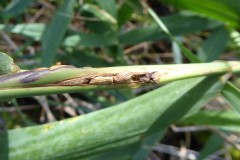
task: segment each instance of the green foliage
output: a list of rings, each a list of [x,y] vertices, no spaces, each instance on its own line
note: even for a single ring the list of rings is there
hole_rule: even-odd
[[[48,27],[46,29],[44,34],[42,38],[42,66],[48,66],[52,65],[54,61],[55,53],[65,33],[70,22],[72,17],[73,7],[75,0],[65,0],[63,4],[60,7],[58,11],[57,11]]]
[[[0,52],[0,75],[11,73],[11,63],[13,63],[13,59],[5,54]]]
[[[1,52],[0,53],[0,75],[15,73],[19,71],[19,70],[18,66],[13,63],[13,59],[9,56]]]
[[[221,129],[230,130],[238,132],[240,131],[240,128],[238,124],[240,118],[238,114],[232,111],[227,111],[221,110],[219,111],[205,111],[199,112],[193,115],[188,117],[185,119],[181,121],[181,123],[198,125],[202,125],[215,126]]]
[[[223,22],[227,25],[240,28],[239,27],[240,14],[240,9],[239,5],[236,5],[240,2],[237,0],[210,0],[212,1],[205,0],[201,1],[195,0],[162,0],[162,1],[173,5],[178,8],[183,8],[197,13]]]
[[[222,89],[222,94],[223,94],[227,101],[230,105],[236,112],[240,113],[240,105],[239,107],[240,99],[240,90],[231,83],[229,81],[225,86],[223,90]]]
[[[225,27],[220,27],[215,29],[214,30],[210,36],[205,41],[202,46],[202,47],[199,48],[198,53],[200,59],[205,62],[210,62],[219,58],[219,57],[224,50],[225,48],[225,46],[229,38],[229,34]]]
[[[50,66],[59,61],[65,64],[69,64],[79,67],[104,67],[108,66],[173,63],[175,58],[180,62],[210,62],[218,59],[229,60],[239,60],[239,36],[240,9],[239,0],[162,0],[148,1],[152,14],[138,0],[125,0],[121,1],[111,0],[94,0],[78,1],[72,0],[50,1],[20,0],[11,2],[3,0],[0,5],[0,37],[0,51],[11,55],[16,63],[23,69],[32,69],[38,67]],[[173,82],[155,90],[156,86],[144,87],[137,89],[113,90],[97,87],[100,91],[90,91],[91,87],[84,89],[79,93],[71,94],[69,99],[66,95],[46,96],[46,102],[42,103],[34,98],[28,98],[13,100],[12,103],[0,102],[0,159],[6,160],[19,159],[52,159],[125,160],[145,160],[152,152],[152,147],[160,143],[176,145],[186,139],[180,139],[173,141],[167,141],[175,138],[168,129],[174,124],[187,127],[191,125],[200,126],[209,126],[230,135],[240,132],[239,123],[240,101],[239,89],[222,75],[195,78]],[[199,150],[199,158],[204,159],[226,145],[226,141],[214,133],[209,135],[199,131],[197,138],[192,136],[191,149]],[[18,72],[18,67],[8,55],[0,53],[0,75]],[[211,110],[201,108],[210,101],[216,106],[214,102],[219,102],[225,109]],[[69,90],[60,88],[54,91],[49,87],[46,94],[67,92]],[[234,149],[224,151],[233,158],[240,153]],[[39,88],[30,88],[29,96],[37,95]],[[3,130],[2,118],[10,124],[8,130]],[[10,90],[0,90],[0,97],[7,97]],[[186,57],[180,59],[177,54],[172,55],[173,48]],[[29,88],[18,88],[14,91],[21,97],[22,91]],[[49,114],[55,116],[58,122],[50,123]],[[29,111],[22,110],[33,103],[34,108]],[[73,92],[79,92],[80,87],[76,87]],[[224,100],[219,101],[219,95],[223,96]],[[238,78],[236,73],[230,80]],[[194,147],[199,145],[204,146],[200,149]],[[158,16],[153,18],[154,10]],[[30,125],[48,123],[48,124],[32,126]],[[164,154],[158,153],[163,160]],[[40,103],[44,109],[38,109]],[[48,103],[50,110],[46,109]],[[159,22],[164,25],[159,27]],[[164,30],[165,26],[169,33]],[[174,48],[172,44],[177,44]]]
[[[8,18],[13,17],[21,13],[25,10],[35,1],[37,0],[28,0],[26,1],[13,1],[6,6],[4,10],[3,12],[2,10],[2,18]]]
[[[8,145],[10,150],[4,154],[9,155],[10,159],[30,159],[43,157],[47,159],[74,159],[87,159],[97,155],[102,156],[101,154],[117,147],[121,147],[136,143],[141,144],[142,140],[152,134],[160,131],[165,128],[170,124],[175,122],[187,115],[189,115],[199,110],[201,106],[205,104],[220,91],[224,84],[218,81],[219,76],[216,76],[208,78],[199,78],[184,80],[170,84],[144,95],[126,102],[100,111],[62,121],[34,127],[13,130],[8,132],[8,143],[2,146],[2,150]],[[124,154],[134,155],[134,153],[125,152],[120,156],[125,156]],[[6,142],[7,137],[3,137],[2,141]],[[111,159],[119,158],[113,155],[112,155]],[[1,132],[2,136],[7,134],[5,132]],[[171,92],[176,88],[179,88],[175,92]],[[170,113],[174,117],[169,117]],[[47,151],[46,148],[46,144],[48,144]]]

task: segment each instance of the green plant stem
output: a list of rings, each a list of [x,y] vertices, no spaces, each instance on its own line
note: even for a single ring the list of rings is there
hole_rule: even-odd
[[[44,95],[56,94],[67,93],[71,93],[82,92],[92,90],[101,89],[105,89],[109,88],[109,86],[105,86],[101,85],[102,86],[83,86],[85,87],[79,86],[70,86],[44,87],[39,87],[21,88],[16,88],[4,89],[0,90],[0,99],[7,100],[13,98],[27,97],[31,96]],[[119,87],[121,87],[120,85]],[[125,86],[126,88],[126,85]]]
[[[151,83],[157,84],[161,84],[169,82],[176,80],[210,75],[240,72],[240,62],[232,61],[228,62],[222,61],[218,61],[211,63],[192,64],[170,65],[159,65],[137,66],[107,67],[109,68],[77,68],[66,66],[61,66],[53,67],[45,69],[39,69],[28,71],[2,76],[0,76],[0,99],[12,98],[46,94],[52,94],[68,92],[76,92],[83,91],[91,89],[113,88],[126,87],[137,87],[141,85],[145,85]],[[58,82],[73,80],[77,78],[85,77],[94,79],[96,77],[111,78],[119,74],[124,76],[124,73],[131,74],[143,75],[143,78],[147,78],[150,74],[154,73],[158,73],[158,77],[154,82],[148,81],[144,81],[140,79],[133,81],[130,76],[130,81],[123,81],[119,83],[114,83],[108,84],[104,83],[92,84],[80,84],[80,82],[74,83],[70,83],[66,86]]]

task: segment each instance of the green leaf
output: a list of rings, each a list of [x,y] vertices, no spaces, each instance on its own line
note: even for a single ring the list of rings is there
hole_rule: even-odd
[[[96,1],[101,8],[109,13],[109,14],[115,18],[117,17],[117,11],[116,4],[115,0],[106,0],[108,1],[100,0],[93,0]]]
[[[178,8],[186,9],[199,14],[203,15],[207,17],[221,21],[228,25],[236,27],[240,27],[239,23],[240,19],[240,9],[239,5],[236,5],[240,2],[237,0],[210,0],[212,1],[206,0],[200,0],[202,1],[196,0],[163,0],[161,1],[172,5]]]
[[[40,40],[45,28],[45,24],[41,23],[31,23],[29,24],[22,24],[12,25],[0,24],[0,29],[1,29],[6,32],[18,34],[34,39],[35,41],[39,41]]]
[[[20,70],[18,66],[13,63],[13,59],[9,56],[1,52],[0,53],[0,75],[8,74],[13,73],[15,73],[19,71]]]
[[[1,6],[3,8],[7,6],[9,2],[6,0],[2,0],[1,3],[0,7]]]
[[[172,104],[165,110],[163,114],[159,117],[155,121],[150,127],[147,132],[148,135],[157,131],[155,130],[159,128],[163,129],[168,126],[173,122],[171,121],[177,121],[184,117],[188,116],[193,113],[197,111],[209,101],[213,98],[215,97],[215,95],[211,93],[212,89],[220,89],[221,83],[216,83],[217,79],[216,77],[206,77],[208,78],[204,79],[198,83],[195,87],[191,88],[188,92],[181,96],[185,97],[176,101],[172,101]],[[177,94],[179,93],[178,90],[173,91]],[[210,85],[213,88],[209,88]],[[186,97],[187,101],[186,103],[185,99]],[[199,88],[201,85],[201,89]],[[218,90],[219,92],[222,90]]]
[[[227,30],[223,27],[220,27],[215,29],[204,43],[202,47],[199,50],[198,54],[200,59],[205,62],[210,62],[219,58],[220,55],[224,52],[225,46],[227,42],[229,39],[229,34]]]
[[[132,14],[134,13],[135,3],[139,3],[138,2],[137,0],[127,0],[129,1],[124,1],[123,3],[118,10],[118,16],[117,14],[118,20],[118,25],[121,26],[127,21],[131,18]]]
[[[34,2],[37,0],[15,0],[13,1],[9,4],[8,5],[4,10],[2,13],[3,14],[2,17],[7,18],[5,17],[9,18],[17,15],[21,13]]]
[[[218,135],[216,134],[212,134],[208,139],[206,143],[205,143],[203,148],[202,148],[200,152],[200,156],[197,158],[200,160],[202,160],[207,159],[205,158],[212,154],[218,149],[220,148],[223,143],[223,142],[222,138]]]
[[[208,29],[211,29],[222,25],[222,24],[205,18],[194,15],[174,14],[174,15],[163,17],[162,20],[171,33],[171,34],[175,36],[188,34],[191,33],[197,32]],[[153,24],[146,27],[139,27],[126,32],[121,34],[120,37],[120,42],[124,44],[131,44],[131,45],[143,42],[144,41],[153,41],[167,38],[167,36],[164,32],[160,30],[158,25],[154,24]]]
[[[146,8],[148,12],[156,22],[161,30],[167,35],[168,35],[169,38],[178,45],[181,49],[183,53],[190,61],[190,62],[195,63],[199,63],[201,62],[198,57],[194,55],[191,51],[178,41],[171,33],[162,21],[158,16],[151,8],[146,5],[148,4],[143,3],[144,7]]]
[[[66,37],[63,43],[64,46],[72,47],[81,46],[90,47],[94,47],[107,46],[117,44],[117,35],[113,34],[114,33],[106,34],[90,34],[82,32],[79,32],[70,36]]]
[[[181,124],[192,125],[202,125],[213,126],[222,129],[232,131],[240,132],[240,127],[239,125],[240,117],[238,113],[232,111],[220,110],[218,111],[200,111],[197,113],[193,115],[188,117],[180,122]]]
[[[240,113],[240,90],[233,84],[229,82],[228,82],[223,89],[222,92],[221,92],[224,97],[230,105],[232,108],[234,110],[239,113]]]
[[[85,4],[82,6],[82,10],[85,11],[87,11],[91,13],[96,17],[103,21],[110,23],[113,25],[115,25],[117,22],[115,18],[114,19],[113,15],[110,14],[104,10],[95,5],[89,4]]]
[[[144,139],[142,142],[140,149],[137,151],[133,158],[133,160],[145,160],[151,151],[151,150],[146,148],[146,147],[150,147],[149,148],[153,146],[163,138],[166,132],[165,130],[162,130],[145,138]]]
[[[1,156],[8,156],[9,160],[14,159],[22,160],[35,159],[59,159],[63,160],[70,159],[85,159],[90,158],[94,155],[96,160],[98,155],[101,156],[108,152],[109,153],[117,148],[136,144],[143,141],[143,139],[155,133],[160,131],[189,114],[197,111],[201,106],[209,101],[213,97],[217,95],[223,86],[222,82],[218,81],[219,76],[212,76],[207,78],[203,77],[177,81],[162,87],[156,90],[121,104],[85,115],[49,124],[33,127],[22,128],[8,131],[1,131],[0,150]],[[127,156],[123,151],[121,157]],[[112,155],[111,160],[118,159]],[[150,128],[151,134],[148,133]],[[131,154],[135,153],[134,149]]]
[[[47,27],[42,39],[42,60],[41,65],[44,66],[49,66],[53,64],[57,49],[59,46],[62,40],[70,22],[71,22],[73,11],[73,6],[76,1],[74,0],[64,0],[64,2],[60,7],[54,16],[48,27]]]
[[[67,36],[64,40],[62,44],[64,46],[70,47],[83,46],[88,47],[105,46],[117,44],[117,39],[118,39],[117,35],[111,32],[112,33],[102,34],[93,34],[81,32],[74,32],[72,31],[71,35]],[[10,25],[0,24],[0,29],[1,29],[6,32],[18,34],[31,38],[36,41],[40,40],[46,27],[45,28],[45,24],[41,23],[31,23],[29,24],[24,24]]]

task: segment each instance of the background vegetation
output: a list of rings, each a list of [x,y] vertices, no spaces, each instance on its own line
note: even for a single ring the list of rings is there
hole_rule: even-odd
[[[88,91],[80,93],[43,96],[39,96],[0,101],[0,159],[125,159],[132,159],[136,160],[147,159],[155,160],[160,159],[240,159],[239,119],[240,105],[239,79],[236,74],[231,76],[231,83],[219,80],[220,76],[203,77],[177,81],[161,87],[153,85],[135,89],[125,89],[94,91]],[[21,68],[27,70],[40,67],[48,67],[58,62],[69,64],[79,67],[99,67],[137,65],[184,63],[191,63],[193,54],[202,62],[211,62],[217,60],[232,60],[239,61],[240,41],[240,9],[239,0],[159,0],[145,1],[156,13],[175,39],[191,51],[190,55],[169,36],[158,24],[142,1],[132,0],[87,0],[83,1],[67,0],[56,1],[52,0],[25,0],[14,1],[2,0],[0,6],[0,51],[8,53]],[[76,117],[72,119],[64,120],[71,117]],[[54,123],[49,122],[59,121]]]

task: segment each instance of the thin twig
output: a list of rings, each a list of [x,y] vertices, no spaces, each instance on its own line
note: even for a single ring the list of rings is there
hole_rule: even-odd
[[[0,112],[15,112],[18,110],[14,107],[0,107]],[[21,111],[22,110],[28,110],[35,109],[39,107],[39,105],[24,105],[26,106],[21,106],[19,107]]]
[[[0,29],[0,33],[3,38],[9,45],[10,47],[11,45],[11,47],[14,51],[18,51],[20,49],[18,47],[11,39],[5,32]]]
[[[39,11],[38,9],[38,12],[30,19],[28,23],[32,23],[36,22],[36,21],[40,16],[46,12],[46,10],[43,6]]]
[[[209,127],[207,126],[192,126],[182,127],[178,127],[174,125],[171,125],[171,129],[175,132],[194,132],[205,131],[209,131]]]
[[[46,113],[47,117],[50,123],[51,122],[56,121],[56,118],[55,117],[51,111],[49,105],[47,101],[46,96],[35,96],[34,98],[39,102]]]
[[[216,128],[209,126],[195,126],[181,127],[177,127],[173,125],[171,127],[174,132],[191,132],[206,131],[211,131],[215,133],[224,139],[224,140],[235,148],[239,150],[240,150],[240,146],[236,141],[232,139],[222,132]]]
[[[161,144],[157,144],[157,145],[153,147],[149,147],[145,146],[143,147],[147,149],[152,149],[152,150],[167,154],[175,156],[181,158],[180,149],[181,148],[177,147],[171,145]],[[192,160],[190,159],[194,160],[197,159],[198,155],[199,157],[199,152],[193,150],[187,149],[186,150],[186,158]],[[212,155],[208,157],[210,159],[208,160],[213,159],[224,160],[224,159],[220,157],[215,154],[216,155]]]

